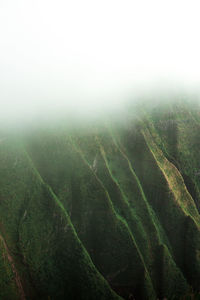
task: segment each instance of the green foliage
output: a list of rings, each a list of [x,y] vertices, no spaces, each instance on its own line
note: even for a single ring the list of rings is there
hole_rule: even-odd
[[[146,111],[139,121],[129,120],[128,124],[118,126],[108,122],[107,126],[94,127],[89,130],[70,130],[38,132],[16,141],[13,137],[0,144],[0,233],[5,240],[28,299],[120,299],[120,295],[123,299],[154,299],[158,298],[181,299],[190,294],[190,286],[198,295],[200,283],[200,220],[198,211],[200,184],[197,174],[199,166],[198,149],[199,132],[198,117],[185,106],[175,112],[171,105],[152,112]],[[18,299],[19,292],[16,283],[16,276],[6,257],[6,251],[1,242],[0,269],[0,299]]]

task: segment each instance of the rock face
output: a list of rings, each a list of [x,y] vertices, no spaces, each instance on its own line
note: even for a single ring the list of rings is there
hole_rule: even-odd
[[[110,121],[106,126],[100,125],[86,129],[68,130],[67,126],[60,129],[43,130],[21,137],[7,137],[0,145],[0,299],[67,299],[71,300],[116,299],[180,299],[200,292],[200,178],[198,174],[200,167],[200,116],[197,110],[193,110],[185,104],[155,108],[140,114],[138,118],[131,120],[129,112],[129,121],[118,124]]]

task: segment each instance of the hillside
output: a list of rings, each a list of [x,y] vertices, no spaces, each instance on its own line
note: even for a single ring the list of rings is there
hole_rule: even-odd
[[[65,125],[55,127],[39,129],[23,135],[7,135],[0,143],[0,299],[12,300],[23,299],[67,299],[71,300],[154,299],[197,299],[200,292],[200,161],[199,153],[200,145],[200,110],[185,103],[171,103],[166,105],[140,109],[132,115],[130,110],[125,121],[110,120],[87,127],[69,128]]]

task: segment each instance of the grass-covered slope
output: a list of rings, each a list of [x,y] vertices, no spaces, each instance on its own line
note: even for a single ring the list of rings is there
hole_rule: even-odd
[[[2,299],[121,299],[184,299],[200,292],[200,218],[199,214],[200,200],[198,166],[198,143],[200,119],[198,113],[183,105],[176,107],[169,106],[158,110],[144,112],[140,118],[117,124],[111,122],[90,128],[74,130],[63,127],[59,129],[38,131],[19,139],[9,137],[0,143],[0,270],[1,274],[0,287],[0,295]]]

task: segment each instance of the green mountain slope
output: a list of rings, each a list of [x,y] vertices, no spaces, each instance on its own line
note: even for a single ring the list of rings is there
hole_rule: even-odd
[[[129,117],[129,121],[117,124],[113,121],[89,128],[69,129],[66,125],[58,128],[35,131],[22,137],[9,136],[0,143],[0,285],[0,299],[7,299],[130,299],[191,299],[200,292],[200,218],[199,214],[200,200],[199,158],[198,154],[200,117],[197,110],[193,110],[186,104],[170,105],[152,110],[146,110],[139,114],[137,120]]]

